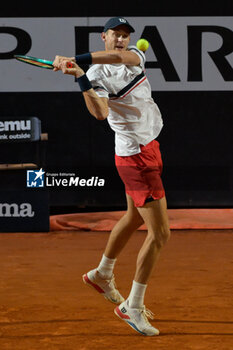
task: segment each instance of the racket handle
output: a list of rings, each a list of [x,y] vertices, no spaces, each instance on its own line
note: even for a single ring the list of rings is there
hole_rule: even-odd
[[[71,62],[67,62],[66,65],[67,68],[73,68],[73,63]]]

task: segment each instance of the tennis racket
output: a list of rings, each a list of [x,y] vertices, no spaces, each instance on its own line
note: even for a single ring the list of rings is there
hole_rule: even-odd
[[[19,61],[32,65],[42,68],[49,69],[53,69],[53,61],[51,61],[43,59],[30,56],[20,55],[14,55],[14,59],[15,58]],[[66,66],[68,67],[66,68],[72,68],[73,66],[72,62],[67,62]]]

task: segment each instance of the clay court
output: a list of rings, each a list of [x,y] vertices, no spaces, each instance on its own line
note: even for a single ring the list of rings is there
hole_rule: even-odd
[[[16,233],[0,234],[0,299],[0,350],[59,350],[123,349],[194,350],[231,350],[233,346],[233,259],[232,238],[233,230],[173,230],[171,238],[162,253],[147,290],[145,303],[148,308],[155,313],[155,319],[151,323],[160,329],[161,334],[157,337],[145,337],[140,335],[116,317],[113,311],[114,306],[82,282],[82,274],[97,265],[104,249],[110,231],[55,231],[48,233]],[[144,229],[135,233],[118,259],[115,271],[117,286],[126,298],[131,287],[138,250],[146,235]]]

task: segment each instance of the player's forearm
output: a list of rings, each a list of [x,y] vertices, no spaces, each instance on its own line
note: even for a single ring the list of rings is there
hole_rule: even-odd
[[[90,113],[98,120],[102,120],[106,119],[109,113],[108,106],[108,98],[100,98],[96,93],[92,87],[91,83],[85,73],[73,60],[73,58],[68,59],[60,56],[56,56],[56,66],[58,69],[62,69],[63,73],[66,74],[74,75],[76,78],[84,97],[86,105]],[[71,69],[67,67],[67,60],[73,61],[73,65]]]
[[[120,63],[128,65],[137,65],[141,62],[137,54],[133,52],[129,51],[128,51],[107,50],[109,51],[98,51],[81,55],[79,55],[75,56],[76,63],[80,64],[82,63],[91,64],[115,64]]]
[[[137,65],[141,62],[140,61],[139,57],[134,52],[128,51],[124,51],[111,50],[107,51],[99,51],[91,53],[92,59],[92,63],[95,64],[115,64],[120,63],[128,65]]]
[[[102,98],[101,98],[97,95],[93,89],[89,89],[91,90],[85,91],[83,93],[84,99],[88,110],[91,114],[93,116],[98,120],[102,120],[106,119],[109,113],[108,106],[107,102]]]

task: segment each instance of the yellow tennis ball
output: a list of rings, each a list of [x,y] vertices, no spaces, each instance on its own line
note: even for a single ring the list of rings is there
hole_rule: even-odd
[[[145,39],[142,38],[138,40],[136,44],[137,48],[140,50],[145,52],[149,47],[149,42]]]

